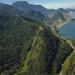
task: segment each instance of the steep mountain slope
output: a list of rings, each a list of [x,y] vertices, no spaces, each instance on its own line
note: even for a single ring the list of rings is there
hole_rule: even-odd
[[[60,72],[62,65],[62,64],[70,53],[72,52],[72,48],[70,46],[66,41],[59,38],[55,36],[53,32],[48,28],[43,25],[39,25],[32,21],[31,23],[30,20],[27,19],[27,21],[25,18],[18,16],[14,16],[7,14],[0,14],[0,69],[1,75],[30,75],[28,74],[32,75],[35,74],[33,75],[38,75],[43,74],[43,75],[47,74],[46,75],[50,74],[51,75],[58,74]]]
[[[24,12],[29,12],[31,10],[42,13],[42,14],[47,16],[47,15],[49,12],[47,9],[40,5],[29,4],[28,2],[24,1],[17,1],[15,2],[11,5],[19,10],[23,11]]]
[[[56,27],[56,28],[60,26],[64,23],[71,20],[71,18],[67,11],[65,9],[59,8],[61,9],[57,9],[51,19],[49,19],[47,23],[51,26]]]
[[[62,69],[62,75],[75,75],[75,52],[71,54],[64,63]]]
[[[26,54],[30,47],[34,36],[36,32],[37,28],[38,28],[36,23],[27,21],[28,20],[25,20],[19,16],[14,16],[7,14],[9,15],[5,14],[0,14],[0,72],[2,71],[6,71],[7,69],[7,73],[11,70],[11,72],[12,72],[17,69],[24,58],[25,58]],[[4,75],[9,75],[9,74],[4,73],[6,74]]]
[[[72,41],[70,42],[73,49],[74,49],[72,53],[70,55],[66,60],[62,66],[62,75],[68,75],[66,74],[71,75],[75,75],[75,41]]]
[[[39,5],[32,5],[25,1],[17,1],[15,2],[11,5],[11,6],[22,12],[22,15],[26,17],[30,18],[34,20],[40,21],[40,22],[45,20],[46,16],[42,13],[44,9],[44,13],[46,10],[48,10],[43,7]]]
[[[72,19],[72,15],[70,14],[70,11],[68,11],[68,9],[63,9],[63,8],[57,9],[57,10],[53,10],[53,9],[47,9],[40,5],[33,5],[33,4],[30,4],[27,2],[26,1],[16,1],[16,2],[14,2],[12,5],[14,7],[19,10],[22,11],[24,14],[27,14],[27,16],[33,18],[33,16],[37,18],[40,18],[40,21],[43,21],[44,23],[47,23],[46,25],[51,26],[51,27],[55,27],[56,28],[60,26],[64,23],[71,20]],[[44,15],[44,17],[42,15],[38,15],[36,16],[36,14],[34,13],[34,10],[36,12],[42,13]],[[34,14],[34,15],[33,15]],[[38,17],[37,17],[38,16]],[[44,18],[45,17],[45,18]]]
[[[71,53],[73,50],[73,49],[69,43],[65,40],[55,35],[58,33],[55,34],[47,25],[44,25],[44,23],[42,23],[46,17],[42,14],[40,13],[42,12],[47,13],[44,11],[46,11],[43,7],[36,5],[29,5],[28,3],[24,2],[20,3],[17,8],[17,6],[15,7],[14,5],[16,4],[10,5],[4,4],[0,4],[0,75],[57,75],[62,71],[63,71],[63,75],[66,75],[66,73],[70,73],[70,75],[75,74],[75,68],[73,67],[70,68],[69,65],[73,63],[74,66],[74,59],[75,55],[73,54],[71,55],[69,59],[68,57]],[[51,12],[54,12],[51,19],[48,18],[50,22],[49,21],[50,26],[51,24],[54,25],[54,24],[57,25],[59,24],[59,21],[61,21],[60,23],[67,21],[68,17],[65,18],[66,12],[66,11],[62,9],[58,9],[57,11],[53,10],[51,10]],[[28,8],[28,5],[30,9],[25,9]],[[37,9],[39,8],[40,8],[38,12]],[[34,8],[34,10],[30,10],[33,8]],[[68,67],[68,69],[66,68],[64,67]],[[24,7],[27,6],[26,8]],[[63,66],[61,65],[64,64]],[[50,10],[48,11],[50,12]]]
[[[34,38],[31,49],[30,50],[27,54],[27,56],[22,65],[16,74],[17,75],[56,75],[60,72],[62,65],[62,64],[70,53],[72,52],[72,48],[70,46],[66,41],[59,38],[54,35],[50,30],[49,28],[49,30],[40,26],[37,32],[35,37]]]
[[[0,3],[0,13],[5,13],[6,14],[7,13],[13,15],[21,14],[21,12],[11,6],[7,4]]]
[[[41,22],[45,20],[43,19],[47,18],[42,14],[40,12],[32,11],[31,10],[28,12],[27,13],[17,9],[14,7],[10,5],[6,4],[4,4],[0,3],[0,13],[8,14],[13,15],[19,15],[24,17],[28,19],[30,19],[34,21]],[[10,11],[9,12],[9,10],[10,10]]]

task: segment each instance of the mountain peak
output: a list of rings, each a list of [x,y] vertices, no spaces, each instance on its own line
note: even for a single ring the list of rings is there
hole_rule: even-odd
[[[44,15],[48,13],[48,10],[44,7],[41,5],[36,5],[27,3],[29,2],[23,1],[17,1],[15,2],[11,5],[21,11],[26,11],[24,12],[28,11],[27,12],[30,10],[37,11],[43,14]]]
[[[25,6],[30,4],[26,1],[17,1],[12,4],[13,5],[24,5]]]

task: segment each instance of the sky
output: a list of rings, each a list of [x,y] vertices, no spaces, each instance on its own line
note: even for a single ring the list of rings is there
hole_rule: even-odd
[[[13,2],[18,1],[26,1],[30,3],[30,4],[41,5],[49,9],[53,9],[51,8],[55,9],[60,8],[75,8],[75,0],[0,0],[0,3],[12,4]]]

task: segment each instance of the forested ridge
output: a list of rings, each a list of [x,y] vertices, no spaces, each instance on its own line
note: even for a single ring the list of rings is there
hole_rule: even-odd
[[[71,44],[72,43],[66,40],[68,39],[65,39],[61,38],[61,37],[56,30],[53,31],[51,27],[52,27],[51,24],[55,24],[55,27],[58,26],[60,17],[61,17],[61,22],[62,22],[66,21],[62,13],[61,12],[65,10],[61,9],[60,8],[60,12],[56,15],[56,13],[51,20],[47,15],[42,14],[40,10],[40,12],[36,11],[30,11],[32,10],[27,11],[30,12],[26,14],[26,11],[23,12],[23,10],[21,11],[14,7],[9,5],[4,4],[0,4],[0,75],[60,75],[58,74],[67,75],[75,75],[75,69],[74,65],[75,61],[74,59],[75,55],[73,47],[75,46]],[[55,12],[54,10],[51,12]],[[7,10],[7,11],[5,10],[6,8]],[[75,43],[74,41],[73,44]],[[10,12],[9,10],[10,8]],[[48,13],[47,11],[46,13]],[[50,25],[49,24],[50,23],[51,23]]]

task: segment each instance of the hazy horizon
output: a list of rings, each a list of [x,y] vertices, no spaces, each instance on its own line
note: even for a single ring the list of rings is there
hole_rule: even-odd
[[[31,4],[40,5],[44,6],[45,8],[52,9],[65,8],[75,8],[75,0],[40,0],[42,1],[38,0],[3,0],[1,1],[0,2],[0,3],[11,4],[16,1],[26,1]]]

